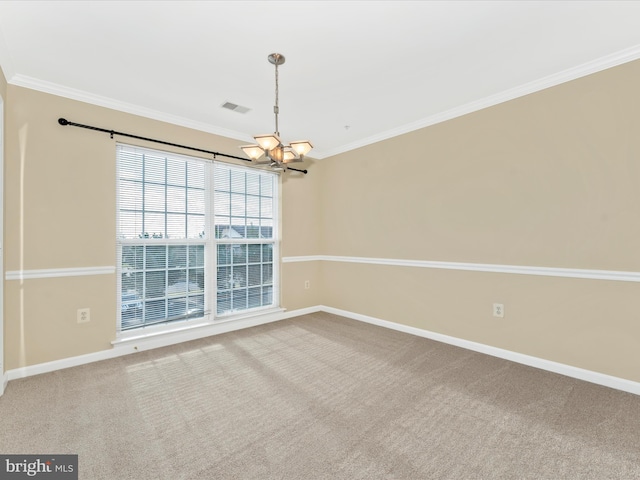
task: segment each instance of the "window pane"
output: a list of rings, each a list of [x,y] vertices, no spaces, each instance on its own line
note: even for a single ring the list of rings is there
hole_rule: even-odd
[[[144,208],[146,211],[165,212],[165,185],[145,184],[144,195]]]
[[[136,246],[126,245],[122,247],[122,271],[131,270],[140,270],[143,268],[144,256],[144,246]]]
[[[260,173],[248,172],[246,174],[246,193],[249,195],[260,195]]]
[[[233,264],[247,264],[247,245],[236,245],[238,244],[232,246]]]
[[[224,166],[220,166],[216,165],[214,168],[214,186],[217,196],[219,192],[230,192],[230,172],[228,168]]]
[[[228,217],[221,217],[215,216],[215,234],[216,238],[229,238],[230,218]]]
[[[178,294],[185,294],[187,291],[187,269],[174,269],[172,270],[168,270],[167,274],[168,278],[168,286],[165,291],[165,296],[174,296]]]
[[[262,201],[260,207],[260,215],[262,218],[269,219],[273,218],[273,203],[271,199],[268,199],[264,197],[262,197]]]
[[[187,232],[188,238],[205,238],[205,215],[187,215]]]
[[[127,210],[142,210],[142,182],[125,181],[123,180],[120,184],[120,195],[119,199],[120,205],[120,209]]]
[[[261,212],[260,205],[260,197],[254,196],[246,196],[246,215],[249,217],[259,217]]]
[[[165,271],[153,271],[145,273],[145,289],[147,298],[163,297],[165,295],[166,285],[166,275]]]
[[[189,293],[202,293],[204,290],[204,269],[190,269],[188,273],[189,279]]]
[[[144,318],[146,322],[163,319],[166,317],[165,300],[157,300],[145,302],[145,314]]]
[[[261,290],[260,286],[255,288],[250,288],[248,291],[248,308],[254,308],[262,306],[262,299]]]
[[[259,238],[260,236],[260,231],[259,220],[257,219],[246,219],[249,223],[246,228],[246,238]]]
[[[242,218],[232,217],[231,220],[231,238],[246,238],[245,218],[243,216]]]
[[[191,187],[195,188],[204,189],[205,187],[205,181],[206,169],[205,164],[198,162],[189,162],[187,166],[187,184]]]
[[[189,266],[194,267],[204,267],[204,249],[205,251],[204,245],[192,245],[188,247],[189,255]]]
[[[265,262],[272,262],[273,260],[273,246],[270,244],[263,244],[262,247],[262,261]]]
[[[178,298],[173,298],[168,300],[168,317],[185,316],[187,313],[187,297],[180,297]]]
[[[247,286],[247,265],[242,265],[240,266],[233,266],[233,274],[234,288],[243,288]]]
[[[183,214],[167,214],[166,220],[167,222],[167,238],[176,239],[184,239],[186,236],[186,216]]]
[[[233,193],[235,194],[231,194],[231,215],[234,216],[244,217],[246,210],[246,201],[244,195],[237,194]]]
[[[243,310],[247,308],[247,289],[241,289],[239,290],[232,290],[232,310]]]
[[[217,245],[217,265],[231,265],[232,254],[231,249],[232,245]]]
[[[144,230],[145,238],[164,238],[165,234],[165,213],[145,213],[145,220]]]
[[[166,191],[167,193],[167,205],[166,210],[169,212],[182,213],[186,213],[186,189],[180,187],[168,186]]]
[[[266,220],[262,219],[261,222],[261,238],[273,238],[273,222],[270,220]]]
[[[142,295],[144,287],[143,282],[143,272],[137,272],[135,273],[121,273],[121,285],[122,303],[132,302],[136,300],[138,295]]]
[[[261,272],[262,270],[260,265],[249,265],[248,268],[248,285],[252,286],[261,285]]]
[[[121,212],[119,218],[119,230],[120,238],[132,239],[133,238],[140,238],[143,231],[143,215],[139,212]]]
[[[223,292],[217,292],[217,314],[223,314],[229,312],[231,309],[231,291],[225,291]]]
[[[261,179],[261,195],[264,196],[269,197],[273,197],[273,189],[274,177],[272,176],[264,175]]]
[[[190,213],[203,215],[206,213],[205,208],[205,190],[187,189],[187,211]]]
[[[186,186],[186,162],[182,160],[174,159],[168,159],[167,164],[167,184],[182,186]]]
[[[166,268],[166,246],[162,245],[155,245],[151,246],[146,246],[146,269]]]
[[[245,178],[246,172],[233,169],[231,172],[231,192],[245,194]]]
[[[262,281],[264,285],[271,284],[273,283],[273,269],[272,264],[266,264],[262,265]]]
[[[168,266],[173,268],[182,267],[186,268],[187,264],[187,245],[171,245],[168,247],[169,253],[169,257]]]
[[[146,182],[165,183],[165,161],[164,157],[146,154],[144,161],[144,181]]]
[[[248,262],[251,263],[259,263],[261,260],[261,249],[262,245],[255,244],[251,244],[249,245],[248,246]]]
[[[264,288],[263,286],[263,295],[262,304],[265,305],[271,305],[274,303],[273,294],[273,288],[269,286],[265,286]]]
[[[231,276],[231,267],[217,267],[217,286],[218,290],[226,290],[231,288],[232,277]]]
[[[119,155],[119,175],[121,179],[139,180],[142,179],[142,175],[143,155],[138,153],[121,151]]]
[[[231,194],[224,192],[216,192],[214,199],[214,214],[224,216],[230,216],[231,212]]]

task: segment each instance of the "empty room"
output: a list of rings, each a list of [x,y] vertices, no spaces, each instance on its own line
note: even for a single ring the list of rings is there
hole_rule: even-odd
[[[640,5],[639,1],[401,1],[0,1],[0,162],[1,166],[0,407],[0,478],[144,480],[149,479],[640,479]]]

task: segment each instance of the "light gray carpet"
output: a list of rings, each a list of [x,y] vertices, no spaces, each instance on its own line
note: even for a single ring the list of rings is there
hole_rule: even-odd
[[[81,479],[523,479],[640,479],[640,397],[420,338],[324,313],[320,313],[120,358],[10,382],[0,402],[0,453],[78,453]]]

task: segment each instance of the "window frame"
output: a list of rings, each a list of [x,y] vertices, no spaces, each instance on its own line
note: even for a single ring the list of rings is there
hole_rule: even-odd
[[[282,310],[280,303],[280,176],[276,173],[245,166],[145,147],[117,142],[116,147],[116,254],[117,298],[116,329],[117,339],[124,339],[151,335],[204,325],[208,325],[256,316]],[[121,238],[120,231],[120,160],[119,153],[122,148],[157,155],[205,164],[205,238],[184,238],[180,239],[162,238]],[[122,329],[122,307],[123,303],[122,280],[123,267],[122,249],[128,245],[204,245],[204,315],[192,318],[186,318],[162,321],[155,324],[143,324],[138,327]],[[272,180],[272,238],[242,238],[226,239],[216,238],[215,213],[215,178],[216,166],[244,172],[252,172],[270,176]],[[226,312],[217,314],[218,270],[218,246],[222,244],[240,245],[261,244],[272,244],[272,304]],[[247,254],[247,266],[251,263]],[[261,282],[260,287],[265,287]]]

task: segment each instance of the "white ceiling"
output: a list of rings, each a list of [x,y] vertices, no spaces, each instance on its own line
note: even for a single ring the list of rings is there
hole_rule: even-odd
[[[640,1],[378,1],[0,1],[0,63],[8,82],[251,142],[251,135],[274,131],[274,68],[266,59],[272,51],[284,54],[287,62],[280,68],[280,133],[284,141],[308,139],[316,146],[311,156],[322,158],[416,129],[640,57]],[[244,115],[220,108],[227,101],[252,109]],[[103,128],[118,129],[118,125],[98,125]],[[68,119],[83,124],[82,117]]]

